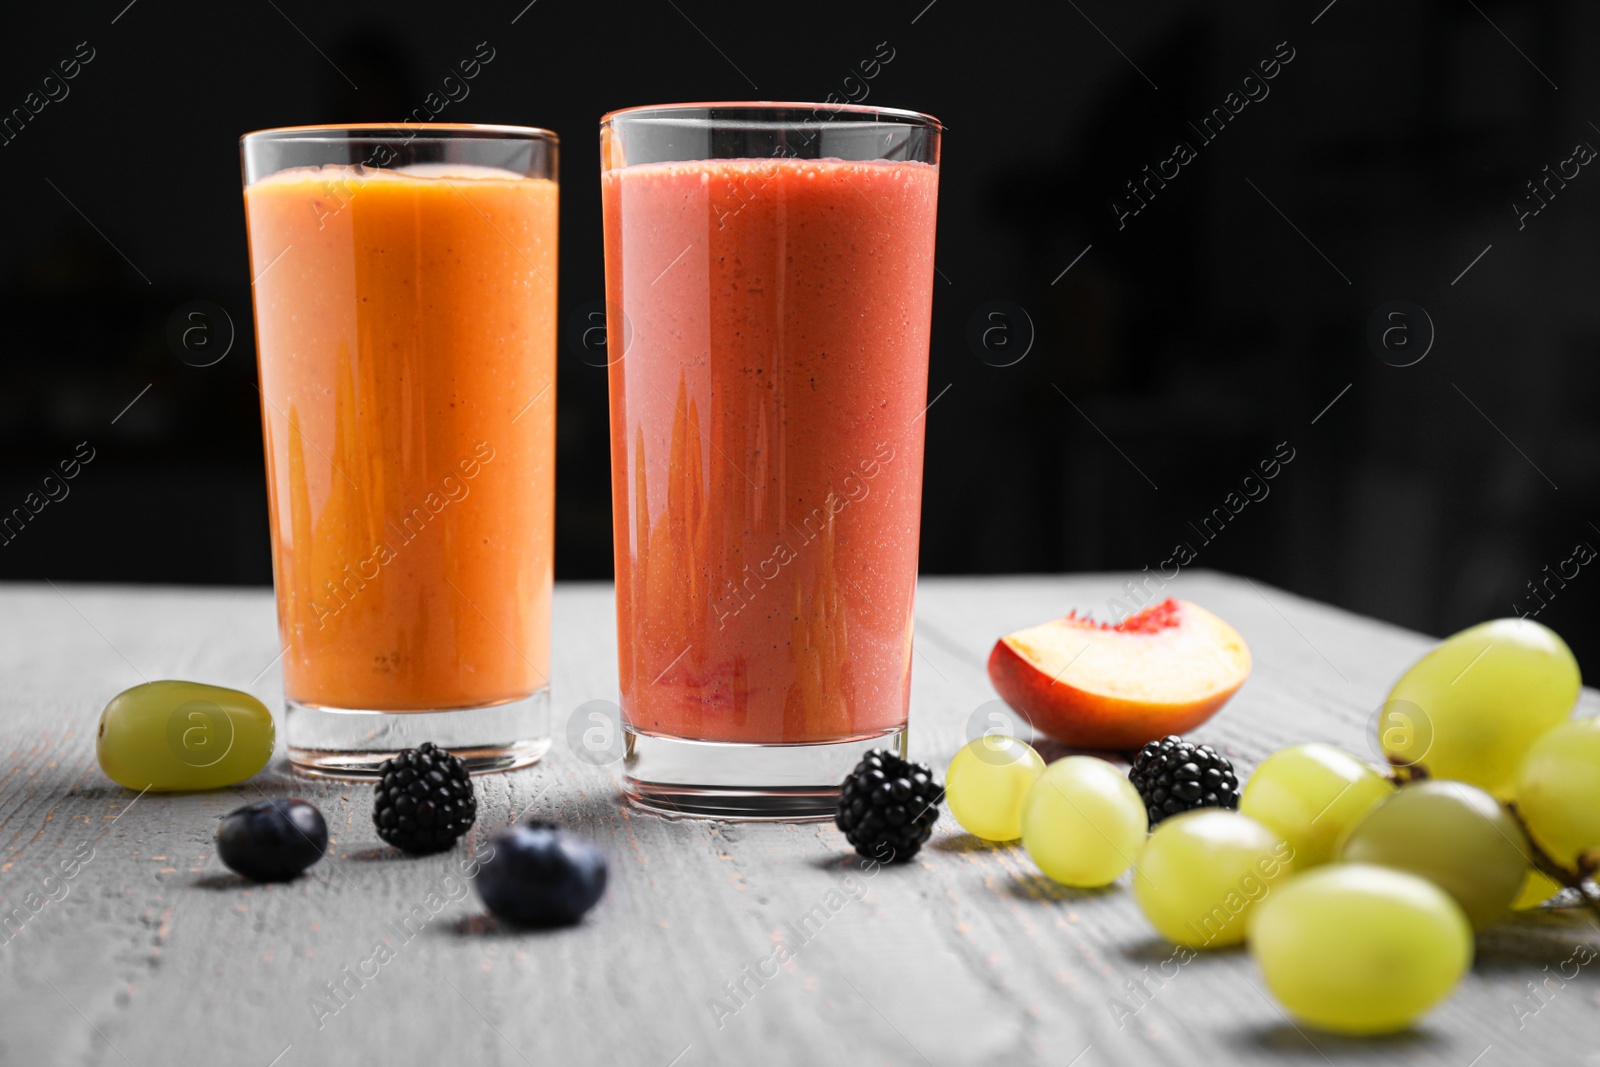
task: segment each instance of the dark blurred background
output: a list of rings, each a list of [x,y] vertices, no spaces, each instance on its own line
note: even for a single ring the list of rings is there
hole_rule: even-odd
[[[486,42],[495,57],[437,119],[550,126],[564,136],[557,576],[605,579],[611,569],[606,379],[569,327],[603,295],[596,120],[613,107],[688,100],[837,98],[932,112],[946,123],[933,339],[922,560],[926,574],[1159,568],[1186,541],[1194,566],[1226,569],[1418,629],[1442,634],[1483,618],[1531,611],[1568,637],[1591,675],[1600,669],[1589,544],[1600,548],[1597,271],[1600,167],[1586,165],[1600,139],[1599,6],[1490,0],[971,4],[957,0],[752,5],[712,0],[307,3],[303,0],[102,0],[32,8],[0,37],[0,328],[8,385],[0,394],[0,513],[39,499],[43,477],[87,440],[93,457],[57,498],[0,536],[0,578],[263,584],[271,579],[237,136],[270,125],[392,120],[444,98],[442,81]],[[224,359],[201,368],[195,341],[225,344],[228,325],[237,332]]]

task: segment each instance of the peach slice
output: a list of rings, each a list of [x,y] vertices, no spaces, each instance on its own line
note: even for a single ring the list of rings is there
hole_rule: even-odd
[[[1007,635],[997,642],[988,661],[989,676],[1002,698],[1041,732],[1070,746],[1131,751],[1156,738],[1188,731],[1207,720],[1239,689],[1251,670],[1251,656],[1242,636],[1222,619],[1190,602],[1169,598],[1112,625],[1078,617],[1076,613]]]

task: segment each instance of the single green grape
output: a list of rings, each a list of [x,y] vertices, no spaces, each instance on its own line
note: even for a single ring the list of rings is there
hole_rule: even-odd
[[[1065,885],[1088,888],[1109,884],[1135,863],[1149,826],[1144,803],[1123,772],[1104,760],[1087,756],[1070,756],[1050,764],[1034,783],[1024,807],[1021,836],[1028,854],[1047,876]]]
[[[1511,906],[1514,911],[1524,911],[1533,909],[1549,900],[1562,890],[1563,886],[1540,871],[1531,868],[1526,871],[1526,876],[1518,895]]]
[[[1366,864],[1342,863],[1325,866],[1290,880],[1259,906],[1250,921],[1250,951],[1261,968],[1269,989],[1296,1018],[1326,1031],[1358,1035],[1388,1033],[1404,1029],[1449,994],[1472,963],[1473,943],[1471,924],[1452,897],[1430,881],[1401,871]]]
[[[1219,948],[1244,941],[1248,911],[1275,890],[1275,883],[1293,870],[1290,846],[1269,828],[1244,814],[1221,809],[1199,809],[1166,819],[1150,834],[1134,882],[1135,896],[1146,918],[1168,941],[1194,948]]]
[[[975,739],[961,749],[951,761],[945,776],[945,797],[950,811],[963,828],[980,838],[992,841],[1013,841],[1021,837],[1023,810],[1029,791],[1045,769],[1044,761],[1028,743],[1009,736],[993,734]]]
[[[1582,718],[1565,722],[1538,739],[1525,754],[1516,778],[1516,807],[1536,842],[1557,864],[1575,870],[1580,854],[1590,849],[1600,849],[1600,718]]]
[[[1367,763],[1334,746],[1314,743],[1289,746],[1272,754],[1257,767],[1244,786],[1238,810],[1262,823],[1290,844],[1296,869],[1303,871],[1332,860],[1342,839],[1374,806],[1394,793],[1394,784]]]
[[[261,770],[272,756],[275,732],[269,709],[249,693],[192,682],[165,680],[135,686],[115,696],[101,714],[96,743],[98,762],[107,777],[133,790],[180,791],[213,789],[243,781]]]
[[[1503,918],[1523,885],[1531,855],[1525,835],[1515,821],[1492,796],[1475,787],[1454,781],[1428,780],[1400,788],[1393,796],[1380,803],[1351,831],[1340,851],[1341,860],[1377,865],[1405,871],[1426,878],[1452,895],[1477,931]]]
[[[1581,687],[1579,668],[1568,646],[1549,628],[1528,619],[1501,619],[1483,623],[1450,636],[1405,672],[1393,688],[1380,714],[1378,739],[1391,762],[1423,766],[1432,777],[1463,781],[1475,785],[1503,800],[1511,798],[1518,766],[1531,744],[1571,715]]]

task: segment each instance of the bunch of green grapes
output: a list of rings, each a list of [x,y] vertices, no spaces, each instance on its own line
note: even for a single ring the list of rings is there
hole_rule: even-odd
[[[1535,848],[1524,846],[1520,885],[1509,906],[1520,910],[1548,900],[1563,884],[1576,884],[1600,862],[1600,822],[1600,722],[1571,718],[1581,686],[1580,670],[1569,647],[1551,629],[1529,619],[1498,619],[1469,628],[1446,639],[1404,673],[1391,692],[1378,719],[1378,741],[1392,764],[1417,768],[1430,777],[1468,783],[1512,804]]]
[[[1205,809],[1176,816],[1159,824],[1146,843],[1132,887],[1143,913],[1161,935],[1182,946],[1203,949],[1248,942],[1270,989],[1300,1021],[1332,1031],[1354,1034],[1384,1033],[1403,1028],[1450,994],[1472,961],[1474,923],[1486,924],[1504,913],[1523,883],[1526,843],[1518,826],[1487,793],[1461,783],[1436,782],[1400,788],[1367,762],[1332,746],[1306,743],[1277,751],[1260,764],[1245,785],[1238,812]]]
[[[1240,809],[1274,829],[1297,848],[1296,869],[1332,863],[1296,877],[1258,903],[1249,917],[1249,943],[1271,989],[1296,1017],[1315,1026],[1344,1033],[1380,1033],[1405,1027],[1448,994],[1472,961],[1472,934],[1546,898],[1600,866],[1600,720],[1570,718],[1582,685],[1574,656],[1557,634],[1529,620],[1508,619],[1479,624],[1444,641],[1410,668],[1395,685],[1378,718],[1378,744],[1405,784],[1398,787],[1350,755],[1313,744],[1273,753],[1245,786]]]
[[[1144,915],[1162,936],[1184,947],[1205,949],[1247,942],[1268,986],[1290,1012],[1302,1022],[1340,1033],[1371,1034],[1402,1030],[1449,995],[1473,961],[1473,934],[1600,870],[1600,718],[1571,718],[1582,685],[1574,656],[1558,636],[1538,623],[1510,618],[1477,625],[1444,641],[1410,668],[1393,688],[1378,720],[1378,741],[1395,774],[1327,744],[1300,744],[1270,754],[1246,781],[1236,811],[1206,807],[1165,818],[1151,833],[1144,801],[1121,770],[1100,759],[1076,755],[1046,766],[1030,747],[1010,738],[980,739],[959,753],[947,778],[952,810],[972,833],[997,842],[1018,837],[1045,875],[1073,887],[1105,886],[1132,869],[1131,888]]]
[[[1322,743],[1283,748],[1263,761],[1245,783],[1238,811],[1193,812],[1166,820],[1150,835],[1133,888],[1146,918],[1167,939],[1195,949],[1248,942],[1269,988],[1300,1021],[1335,1032],[1370,1035],[1402,1029],[1449,994],[1473,960],[1473,922],[1488,922],[1506,911],[1526,871],[1518,827],[1486,793],[1460,783],[1431,783],[1399,789],[1383,772],[1349,753]]]

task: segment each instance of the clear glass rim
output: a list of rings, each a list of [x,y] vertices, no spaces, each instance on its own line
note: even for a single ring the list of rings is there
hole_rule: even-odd
[[[240,137],[240,144],[294,142],[329,143],[373,141],[414,140],[516,140],[559,144],[559,136],[549,129],[511,125],[457,123],[372,123],[328,124],[267,128],[246,133]]]
[[[682,113],[703,110],[746,112],[789,110],[814,114],[818,112],[849,115],[872,120],[870,124],[885,124],[917,128],[927,128],[943,133],[943,124],[931,115],[910,110],[858,104],[787,101],[704,101],[669,104],[641,105],[610,111],[602,116],[600,124],[602,128],[612,127],[618,119],[637,119],[657,113],[660,117],[670,119]]]

